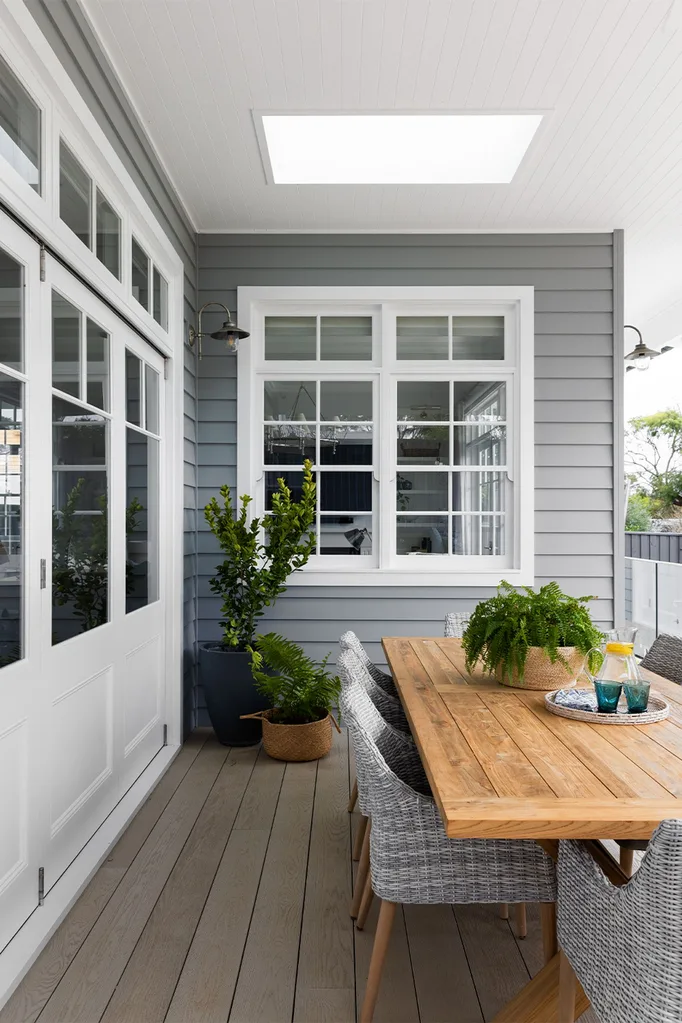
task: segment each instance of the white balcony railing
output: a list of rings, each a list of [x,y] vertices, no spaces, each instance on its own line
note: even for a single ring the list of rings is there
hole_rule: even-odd
[[[627,621],[638,627],[636,642],[636,653],[643,656],[660,633],[682,637],[682,564],[635,558],[625,558],[625,616]]]

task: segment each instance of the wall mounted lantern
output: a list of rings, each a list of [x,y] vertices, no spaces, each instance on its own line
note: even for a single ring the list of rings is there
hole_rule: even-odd
[[[638,328],[632,325],[625,325],[623,329],[632,329],[637,333],[639,340],[637,344],[633,350],[625,356],[626,365],[626,373],[635,368],[642,371],[648,369],[652,359],[672,349],[672,346],[664,346],[660,352],[648,347],[643,341],[642,335]]]
[[[190,326],[188,342],[192,349],[198,341],[198,351],[199,359],[202,359],[202,348],[201,339],[207,334],[202,331],[202,315],[209,306],[218,306],[223,309],[227,316],[227,320],[222,325],[220,329],[208,335],[213,339],[226,341],[228,352],[236,353],[239,341],[248,338],[251,334],[237,326],[234,322],[229,309],[221,303],[216,301],[211,301],[204,304],[198,312],[198,328]]]

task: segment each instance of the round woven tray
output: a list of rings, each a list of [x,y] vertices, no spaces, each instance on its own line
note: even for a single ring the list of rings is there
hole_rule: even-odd
[[[666,719],[670,712],[670,707],[666,700],[655,694],[650,695],[648,708],[646,712],[635,714],[628,713],[626,708],[620,709],[614,714],[587,711],[574,709],[560,705],[554,704],[554,697],[559,690],[545,694],[545,704],[548,710],[555,715],[575,720],[588,722],[593,724],[616,725],[643,725],[657,722]]]

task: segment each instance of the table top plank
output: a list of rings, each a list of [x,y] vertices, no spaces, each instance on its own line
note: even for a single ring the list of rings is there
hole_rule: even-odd
[[[648,838],[663,818],[682,817],[682,687],[647,672],[655,690],[671,701],[672,713],[667,721],[647,726],[605,727],[551,715],[544,705],[544,693],[504,687],[478,670],[468,674],[460,640],[429,637],[383,639],[384,649],[447,831],[451,837],[570,838]]]
[[[569,798],[575,794],[576,787],[588,797],[608,800],[616,798],[601,779],[597,778],[572,750],[567,746],[549,729],[544,721],[539,721],[530,708],[511,693],[502,692],[482,693],[481,698],[507,732],[522,749],[557,797]]]

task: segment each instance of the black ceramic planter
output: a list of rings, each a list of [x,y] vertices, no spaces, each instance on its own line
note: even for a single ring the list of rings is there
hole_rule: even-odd
[[[254,745],[260,741],[262,732],[261,721],[240,720],[240,715],[268,709],[268,702],[256,689],[250,666],[250,655],[246,652],[231,650],[217,643],[206,643],[199,646],[199,680],[202,685],[212,726],[220,743],[231,746],[241,746]]]

